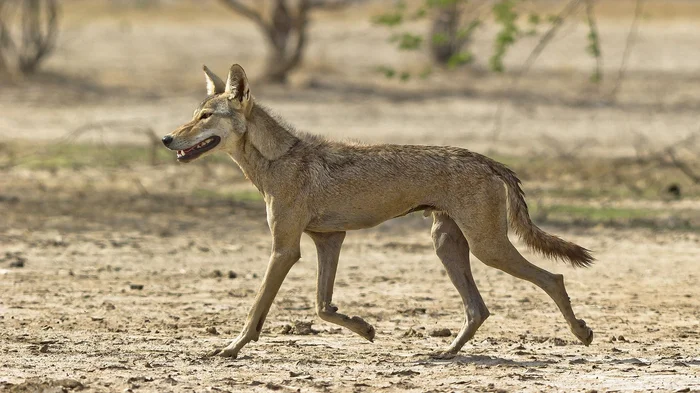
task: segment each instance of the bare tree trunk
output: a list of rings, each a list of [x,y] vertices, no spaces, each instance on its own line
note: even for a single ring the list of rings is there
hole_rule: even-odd
[[[270,53],[267,59],[264,79],[271,83],[286,83],[289,72],[297,66],[302,60],[306,42],[308,19],[309,4],[308,0],[300,0],[294,14],[290,13],[286,4],[286,0],[276,0],[276,5],[272,20],[267,36]]]
[[[23,27],[22,43],[19,61],[20,71],[25,74],[33,73],[48,54],[54,50],[57,36],[57,26],[58,12],[57,5],[55,0],[24,0]]]
[[[6,58],[8,47],[10,43],[10,38],[6,20],[8,2],[5,0],[0,0],[0,73],[8,72],[8,67]]]
[[[431,54],[435,62],[442,65],[447,64],[450,59],[461,50],[466,41],[464,38],[458,37],[460,22],[461,11],[458,6],[457,2],[452,2],[451,4],[441,7],[433,20],[429,40]]]
[[[58,28],[58,6],[56,0],[0,0],[0,71],[10,72],[15,68],[23,74],[29,74],[35,72],[39,65],[54,50]],[[19,24],[19,37],[13,37],[13,30],[9,25],[15,21]],[[18,20],[14,15],[19,15]]]
[[[220,0],[228,7],[256,23],[263,33],[267,42],[269,53],[267,57],[263,78],[266,82],[283,84],[287,82],[288,74],[302,62],[307,40],[307,32],[309,21],[309,11],[320,8],[329,9],[339,9],[359,0],[274,0],[270,15],[267,19],[258,11],[239,0]]]

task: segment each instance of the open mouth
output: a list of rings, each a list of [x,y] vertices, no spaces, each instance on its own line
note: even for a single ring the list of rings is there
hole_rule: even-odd
[[[182,150],[177,150],[177,160],[183,162],[188,162],[198,157],[207,151],[211,150],[219,144],[222,139],[218,136],[213,136],[189,148]]]

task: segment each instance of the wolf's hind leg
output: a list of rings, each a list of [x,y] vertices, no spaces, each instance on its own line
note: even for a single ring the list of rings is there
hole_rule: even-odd
[[[375,335],[375,331],[374,327],[359,317],[355,316],[351,317],[337,312],[337,308],[331,304],[334,284],[340,252],[346,232],[321,233],[307,232],[316,245],[318,257],[317,288],[317,297],[316,308],[318,316],[324,320],[344,327],[356,333],[369,341],[373,341]]]
[[[462,328],[455,339],[447,349],[445,353],[452,354],[457,353],[467,341],[471,339],[477,330],[490,314],[476,286],[470,269],[469,252],[469,246],[458,225],[446,213],[433,212],[433,224],[431,232],[434,245],[437,254],[444,266],[448,275],[460,294],[465,310],[466,318]]]
[[[589,345],[593,338],[593,333],[583,320],[577,319],[572,309],[569,297],[565,288],[563,276],[559,274],[554,274],[531,263],[523,257],[508,239],[505,194],[500,184],[496,184],[492,189],[485,189],[486,194],[482,196],[481,200],[492,201],[464,210],[470,213],[454,217],[460,226],[471,248],[473,255],[487,265],[501,270],[515,277],[529,281],[542,289],[552,298],[564,317],[574,335],[585,345]]]

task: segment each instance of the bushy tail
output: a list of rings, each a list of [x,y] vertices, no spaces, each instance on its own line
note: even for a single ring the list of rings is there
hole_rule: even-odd
[[[566,241],[558,237],[545,232],[532,223],[528,210],[521,184],[515,173],[505,166],[495,161],[489,160],[491,168],[502,180],[506,184],[508,195],[509,223],[522,240],[531,248],[549,258],[558,259],[568,262],[575,267],[588,267],[593,263],[594,259],[589,250],[571,242]]]

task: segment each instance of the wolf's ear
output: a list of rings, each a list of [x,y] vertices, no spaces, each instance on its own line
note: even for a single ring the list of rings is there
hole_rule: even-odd
[[[212,95],[224,93],[225,89],[225,85],[223,81],[217,76],[204,64],[203,69],[205,76],[207,87],[207,94]]]
[[[235,63],[230,69],[225,87],[225,93],[228,94],[228,99],[238,101],[243,109],[243,110],[247,117],[249,115],[253,105],[249,87],[249,83],[245,72],[241,66]]]

